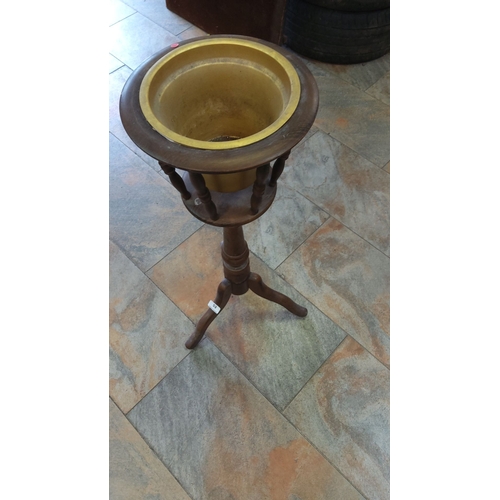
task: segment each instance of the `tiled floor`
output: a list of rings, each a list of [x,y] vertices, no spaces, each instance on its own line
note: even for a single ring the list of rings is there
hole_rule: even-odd
[[[222,278],[219,249],[221,230],[201,223],[186,212],[180,197],[153,160],[139,150],[126,135],[118,115],[118,97],[127,78],[143,59],[169,44],[204,34],[197,28],[167,10],[163,0],[110,0],[110,493],[112,499],[274,500],[389,499],[389,55],[363,65],[341,66],[306,60],[320,88],[320,109],[314,126],[303,142],[293,150],[279,184],[277,198],[268,213],[244,228],[251,252],[251,267],[270,285],[308,308],[308,317],[301,319],[251,293],[232,298],[197,349],[189,351],[183,346]]]

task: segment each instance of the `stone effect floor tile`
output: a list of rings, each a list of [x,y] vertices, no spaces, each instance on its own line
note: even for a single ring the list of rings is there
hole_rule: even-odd
[[[174,35],[177,35],[192,26],[191,23],[167,9],[165,0],[122,0],[127,4],[152,21],[165,29]]]
[[[366,498],[372,500],[389,500],[389,371],[351,337],[347,337],[331,357],[314,376],[285,411],[285,415]]]
[[[108,20],[110,26],[118,22],[135,13],[135,10],[119,0],[108,0],[108,10],[109,8],[108,15]]]
[[[333,321],[354,338],[385,365],[389,365],[389,258],[355,234],[335,219],[330,219],[281,265],[276,269],[279,274]]]
[[[184,315],[115,245],[110,243],[110,394],[123,412],[127,412],[168,373],[171,369],[190,352],[184,347],[185,339],[184,332],[192,328],[192,324]]]
[[[388,173],[390,173],[390,162],[389,162],[385,165],[384,170]]]
[[[286,186],[300,193],[326,211],[387,255],[389,255],[390,236],[389,213],[389,178],[382,170],[323,132],[319,131],[301,146],[293,150],[281,179]],[[300,224],[299,218],[295,224]]]
[[[126,64],[129,68],[134,69],[140,65],[144,60],[173,43],[181,41],[180,39],[160,26],[139,13],[136,13],[115,24],[109,28],[110,53]]]
[[[297,317],[279,305],[264,299],[249,291],[242,296],[232,296],[228,304],[208,328],[207,335],[217,346],[268,399],[279,409],[284,408],[345,337],[345,333],[322,313],[255,256],[250,254],[250,263],[252,271],[260,275],[267,285],[288,296],[308,309],[308,316],[304,318]],[[216,288],[223,277],[222,264],[219,250],[222,233],[206,225],[148,272],[152,279],[178,306],[195,323],[207,309],[208,301],[215,298]]]
[[[320,107],[314,124],[319,128],[355,151],[379,167],[383,167],[390,159],[390,136],[389,131],[390,107],[357,88],[333,76],[316,76],[320,97]]]
[[[143,271],[149,269],[200,227],[202,223],[190,215],[185,208],[177,191],[117,139],[110,135],[110,239]]]
[[[135,144],[130,138],[126,132],[122,124],[119,112],[119,102],[122,90],[127,80],[133,71],[125,65],[112,73],[109,77],[109,128],[110,132],[146,163],[156,171],[162,171],[157,161],[145,153],[139,148]]]
[[[328,214],[297,192],[286,187],[278,181],[278,188],[276,198],[268,211],[261,217],[244,227],[246,238],[250,249],[272,268],[274,269],[282,262],[304,241],[329,218]]]
[[[294,149],[295,149],[301,145],[309,139],[313,135],[317,133],[320,129],[314,125],[313,125],[306,135],[297,145]]]
[[[209,340],[205,340],[186,358],[129,413],[128,418],[191,497],[197,500],[284,500],[288,499],[303,500],[359,499],[363,498],[342,475],[297,432],[251,385]]]
[[[182,243],[176,249],[150,269],[147,274],[151,279],[184,313],[188,317],[195,323],[206,310],[209,300],[214,300],[218,284],[224,279],[220,249],[220,245],[223,238],[222,229],[205,225]],[[192,331],[188,331],[186,340]]]
[[[382,77],[374,84],[366,90],[367,93],[380,100],[386,104],[390,106],[390,72],[386,72],[388,73]]]
[[[163,464],[151,450],[114,403],[110,399],[109,408],[110,417],[109,430],[109,437],[110,441],[109,454],[110,463],[109,472],[109,500],[143,500],[147,499],[164,500],[190,500],[190,498]]]
[[[343,80],[333,73],[328,69],[329,64],[326,63],[322,64],[318,61],[308,58],[305,56],[301,55],[286,47],[289,51],[295,54],[307,67],[314,77],[329,77],[333,80],[337,79],[341,81]]]

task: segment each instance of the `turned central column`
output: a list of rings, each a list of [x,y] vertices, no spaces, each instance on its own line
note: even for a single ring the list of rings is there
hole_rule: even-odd
[[[232,284],[232,293],[235,295],[242,295],[248,291],[248,279],[250,275],[249,252],[248,246],[245,240],[242,226],[223,227],[223,241],[221,247],[221,251],[224,269],[224,275]]]

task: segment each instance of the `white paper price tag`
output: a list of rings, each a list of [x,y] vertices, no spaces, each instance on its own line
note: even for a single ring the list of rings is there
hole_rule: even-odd
[[[217,315],[220,311],[220,307],[211,300],[210,300],[208,304],[208,307],[214,311]]]

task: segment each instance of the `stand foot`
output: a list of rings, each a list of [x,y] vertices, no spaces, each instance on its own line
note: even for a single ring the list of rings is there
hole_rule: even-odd
[[[212,309],[208,309],[198,322],[193,333],[191,335],[185,345],[186,348],[191,349],[195,348],[204,336],[206,330],[217,315]],[[217,292],[214,303],[218,305],[222,311],[231,296],[231,284],[229,280],[225,279],[218,286]]]
[[[256,294],[266,299],[276,303],[284,307],[292,313],[300,317],[305,317],[307,314],[307,309],[295,303],[292,299],[285,295],[272,289],[266,285],[258,274],[251,272],[248,281],[249,288]]]
[[[259,275],[250,271],[248,246],[244,238],[242,226],[224,226],[224,238],[222,246],[222,258],[224,266],[224,274],[225,278],[219,285],[214,303],[220,307],[220,312],[227,304],[231,295],[242,295],[250,289],[259,296],[282,306],[292,313],[300,317],[305,317],[308,313],[307,309],[297,304],[289,297],[268,287]],[[194,331],[185,344],[186,348],[191,349],[195,348],[203,337],[207,329],[217,315],[210,307],[199,320]]]

